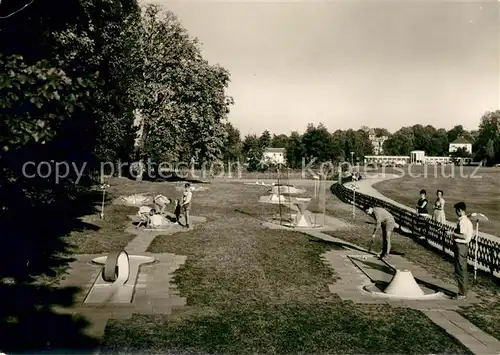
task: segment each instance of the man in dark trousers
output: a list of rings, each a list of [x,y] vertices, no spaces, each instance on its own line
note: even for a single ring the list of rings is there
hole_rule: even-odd
[[[393,216],[386,210],[380,207],[365,206],[365,211],[370,215],[376,219],[376,225],[372,235],[372,241],[375,237],[377,231],[380,227],[382,230],[383,244],[383,248],[379,258],[382,259],[389,255],[391,247],[391,242],[390,238],[395,227],[395,221]]]
[[[455,276],[457,280],[458,288],[458,293],[456,297],[458,299],[466,299],[468,288],[468,277],[467,260],[469,245],[474,233],[474,228],[472,223],[466,215],[466,205],[464,202],[460,202],[454,205],[457,216],[459,217],[457,226],[453,232],[451,232],[454,238],[455,244],[455,249],[454,253],[455,257]]]

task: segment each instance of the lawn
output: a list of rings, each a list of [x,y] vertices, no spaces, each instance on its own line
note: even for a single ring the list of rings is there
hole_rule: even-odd
[[[447,220],[456,221],[456,217],[453,205],[458,202],[463,201],[467,204],[469,212],[477,211],[485,214],[489,217],[490,221],[481,225],[481,231],[500,237],[500,168],[481,168],[473,175],[475,168],[463,167],[462,174],[459,167],[445,168],[445,174],[441,174],[441,167],[437,166],[438,172],[434,172],[433,167],[429,167],[426,175],[422,167],[412,167],[412,178],[406,169],[404,174],[387,169],[385,172],[399,174],[400,178],[387,180],[373,185],[377,190],[386,196],[405,205],[414,207],[419,197],[419,191],[423,189],[427,190],[430,204],[434,204],[436,190],[440,189],[444,191],[445,209]],[[447,177],[451,175],[453,171],[455,176]]]
[[[208,221],[189,232],[156,237],[148,251],[159,253],[166,252],[189,256],[186,264],[177,272],[175,281],[181,293],[188,301],[188,306],[168,316],[135,316],[130,320],[109,320],[102,351],[199,354],[204,353],[236,354],[377,353],[470,353],[463,346],[418,311],[376,305],[355,305],[350,302],[344,302],[329,292],[327,285],[336,281],[334,273],[321,262],[320,255],[336,247],[331,244],[318,242],[303,234],[291,231],[270,230],[262,227],[260,218],[270,216],[278,211],[276,206],[257,203],[258,196],[266,194],[267,187],[248,186],[238,182],[230,183],[218,182],[208,185],[208,190],[194,193],[192,214],[207,216]],[[112,182],[112,191],[114,195],[136,192],[163,193],[170,197],[180,194],[172,183],[137,183],[126,180]],[[341,204],[334,197],[328,195],[329,212],[345,213],[333,203]]]

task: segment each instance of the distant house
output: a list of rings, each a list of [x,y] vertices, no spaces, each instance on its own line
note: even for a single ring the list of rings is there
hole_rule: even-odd
[[[373,153],[376,155],[381,155],[384,153],[383,149],[383,145],[385,141],[390,137],[386,136],[383,136],[377,137],[374,130],[372,128],[369,133],[369,139],[373,147]]]
[[[265,148],[263,152],[263,162],[266,164],[270,164],[274,165],[281,164],[285,164],[285,148]]]
[[[449,153],[451,153],[455,152],[459,149],[464,149],[470,154],[472,154],[472,143],[471,143],[461,136],[460,135],[457,139],[449,144]]]

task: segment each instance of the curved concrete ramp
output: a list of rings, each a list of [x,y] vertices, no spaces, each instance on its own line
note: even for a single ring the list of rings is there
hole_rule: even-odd
[[[128,303],[132,302],[135,286],[139,272],[140,265],[154,263],[156,258],[147,256],[129,255],[123,250],[111,252],[108,256],[98,257],[92,260],[93,264],[103,265],[103,270],[99,275],[84,301],[84,303]]]
[[[108,282],[115,282],[122,285],[127,281],[129,277],[130,267],[130,262],[128,254],[125,250],[111,252],[106,258],[105,265],[103,271],[103,279]]]

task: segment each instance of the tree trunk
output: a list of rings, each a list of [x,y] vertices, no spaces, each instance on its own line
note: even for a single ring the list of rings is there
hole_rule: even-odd
[[[135,118],[133,123],[134,127],[138,127],[134,144],[135,152],[136,159],[138,159],[137,164],[138,164],[137,168],[138,170],[136,173],[136,181],[142,181],[144,172],[143,165],[142,152],[144,145],[144,118],[141,113],[140,109],[135,109],[134,114]]]

